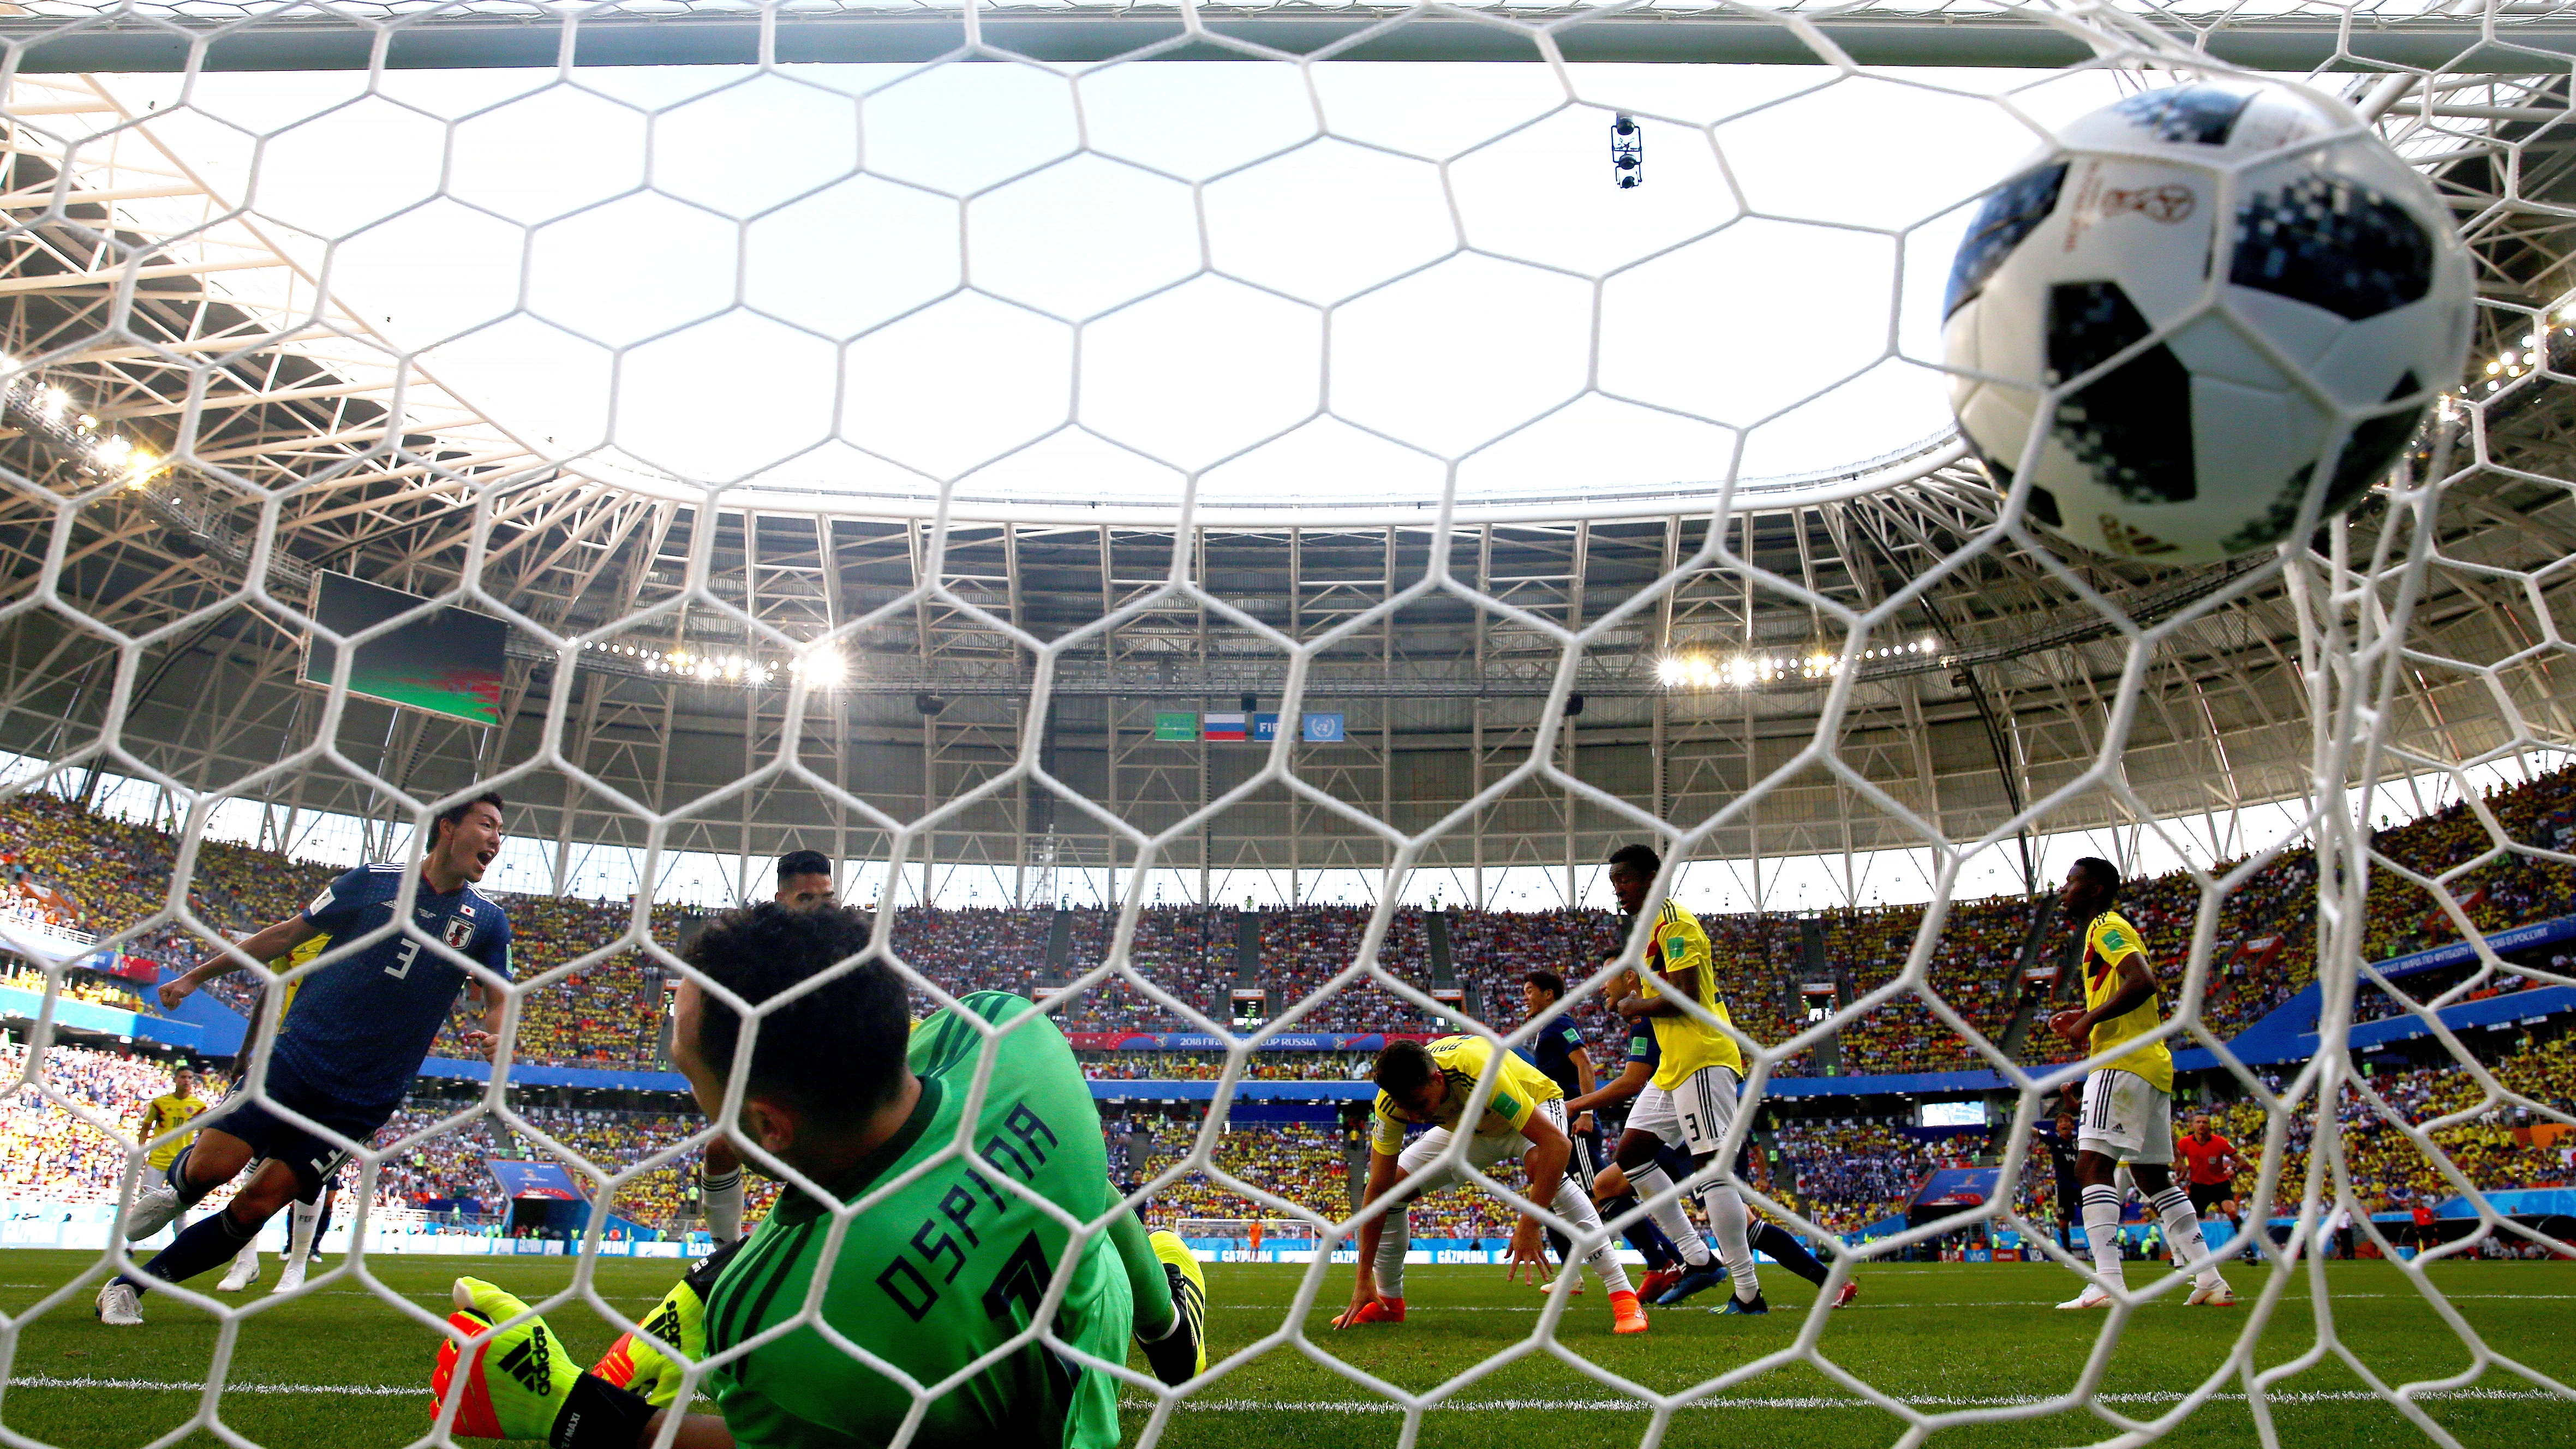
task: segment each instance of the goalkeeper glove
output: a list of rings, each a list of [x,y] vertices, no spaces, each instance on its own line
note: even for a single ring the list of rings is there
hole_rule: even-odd
[[[526,1303],[496,1286],[474,1278],[458,1278],[451,1291],[457,1309],[448,1322],[470,1339],[462,1348],[453,1338],[441,1344],[432,1380],[433,1391],[442,1405],[455,1387],[460,1401],[453,1425],[456,1434],[483,1438],[544,1440],[556,1449],[633,1449],[654,1412],[644,1398],[577,1370],[543,1320],[529,1315]],[[493,1324],[520,1320],[496,1331]]]
[[[704,1259],[666,1294],[654,1310],[642,1320],[642,1333],[622,1333],[590,1372],[608,1384],[642,1395],[654,1409],[673,1404],[681,1390],[687,1366],[706,1357],[704,1302],[716,1279],[745,1239],[738,1239]],[[670,1355],[674,1347],[682,1358]]]

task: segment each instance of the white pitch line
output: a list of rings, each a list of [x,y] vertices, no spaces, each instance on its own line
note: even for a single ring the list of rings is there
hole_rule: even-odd
[[[1402,1405],[1383,1400],[1310,1400],[1219,1399],[1182,1401],[1177,1407],[1190,1412],[1296,1412],[1350,1414],[1393,1414],[1405,1412]],[[1557,1410],[1646,1413],[1651,1406],[1631,1398],[1444,1400],[1426,1412],[1520,1412]],[[224,1393],[430,1397],[426,1384],[301,1384],[262,1382],[226,1383]],[[202,1392],[207,1386],[199,1382],[39,1375],[8,1379],[4,1387],[19,1388]],[[1878,1409],[1876,1405],[1860,1399],[1823,1396],[1701,1399],[1679,1407],[1700,1410],[1801,1409]],[[2052,1402],[2050,1397],[2031,1395],[1999,1396],[1926,1395],[1903,1400],[1915,1409],[2021,1407]],[[2543,1390],[2468,1388],[2427,1392],[2413,1396],[2416,1402],[2454,1401],[2513,1402],[2560,1401]],[[2281,1391],[2266,1395],[2267,1402],[2282,1405],[2383,1402],[2381,1396],[2366,1390]],[[2097,1394],[2093,1401],[2108,1404],[2173,1404],[2188,1397],[2176,1390]],[[1153,1400],[1128,1398],[1122,1407],[1150,1410]],[[2212,1401],[2245,1402],[2242,1393],[2212,1394]]]
[[[1859,1300],[1836,1312],[1854,1309],[1973,1309],[2014,1306],[2054,1308],[2057,1300],[1894,1301],[1881,1298]],[[1535,1302],[1517,1310],[1506,1305],[1433,1305],[1410,1311],[1428,1314],[1469,1313],[1503,1313],[1535,1316],[1544,1306]],[[2442,1301],[2560,1301],[2576,1299],[2575,1294],[2441,1293]],[[2416,1293],[2337,1293],[2330,1295],[2330,1303],[2356,1299],[2422,1300]],[[1209,1303],[1208,1311],[1280,1311],[1289,1304],[1237,1303]],[[1773,1313],[1795,1317],[1809,1311],[1807,1303],[1776,1307]],[[1670,1308],[1655,1308],[1657,1312],[1703,1311],[1703,1304],[1693,1303]],[[2303,1292],[2286,1295],[2283,1302],[2309,1302],[2311,1297]],[[1313,1311],[1340,1311],[1319,1299]],[[2169,1306],[2158,1303],[2144,1303],[2141,1308]],[[1580,1311],[1580,1301],[1572,1311]]]
[[[236,1381],[225,1383],[222,1393],[321,1395],[349,1395],[383,1397],[411,1396],[430,1397],[427,1384],[401,1385],[379,1384],[302,1384]],[[34,1388],[55,1389],[100,1389],[203,1392],[208,1386],[203,1382],[163,1381],[129,1378],[105,1378],[28,1375],[0,1379],[0,1389]]]
[[[1634,1399],[1529,1399],[1447,1400],[1427,1407],[1427,1413],[1567,1411],[1648,1412],[1652,1406]],[[1401,1414],[1405,1406],[1384,1400],[1281,1401],[1230,1399],[1180,1402],[1179,1410],[1210,1412],[1299,1412],[1353,1414]],[[1812,1409],[1877,1410],[1878,1405],[1859,1399],[1821,1396],[1701,1399],[1676,1407],[1698,1410]],[[1909,1406],[1920,1410],[2021,1407],[2054,1402],[2053,1396],[1953,1396],[1931,1395],[1903,1399]],[[2418,1393],[2413,1401],[2566,1402],[2542,1390],[2470,1389]],[[2277,1391],[2266,1395],[2266,1403],[2277,1405],[2384,1402],[2381,1396],[2366,1390]],[[2093,1402],[2112,1404],[2174,1404],[2188,1396],[2174,1391],[2095,1394]],[[2247,1397],[2241,1393],[2212,1394],[2211,1401],[2243,1403]],[[1152,1400],[1127,1399],[1124,1408],[1151,1409]]]

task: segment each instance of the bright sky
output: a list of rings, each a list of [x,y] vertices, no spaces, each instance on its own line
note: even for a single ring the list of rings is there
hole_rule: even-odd
[[[1175,499],[1194,470],[1209,501],[1423,496],[1456,460],[1462,494],[1581,495],[1723,477],[1740,441],[1746,478],[1826,470],[1919,443],[1949,423],[1937,358],[1939,292],[1969,204],[2040,144],[2032,126],[1986,96],[2011,90],[2030,122],[2064,122],[2114,98],[2108,75],[1904,70],[1895,82],[1810,67],[1604,66],[1572,68],[1573,95],[1542,65],[1339,64],[1312,71],[1253,63],[1141,63],[1070,81],[1026,66],[810,67],[766,76],[718,66],[584,71],[577,87],[533,71],[388,72],[371,96],[363,74],[208,74],[182,107],[177,76],[114,77],[113,89],[216,188],[306,236],[336,295],[496,421],[563,456],[607,446],[672,475],[807,490],[921,492],[951,476],[967,491],[1042,500]],[[1646,185],[1613,187],[1609,121],[1620,108],[1645,118]]]

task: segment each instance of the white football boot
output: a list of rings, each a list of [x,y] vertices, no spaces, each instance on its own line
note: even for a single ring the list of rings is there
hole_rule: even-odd
[[[2200,1279],[2186,1301],[2186,1306],[2205,1306],[2228,1307],[2236,1306],[2236,1299],[2229,1284],[2219,1275],[2213,1272]]]
[[[260,1274],[260,1251],[256,1244],[247,1244],[235,1258],[218,1285],[218,1291],[230,1293],[243,1291],[256,1282]]]
[[[306,1275],[307,1259],[290,1255],[282,1265],[278,1280],[272,1291],[272,1295],[293,1293],[303,1287]]]
[[[140,1326],[144,1321],[139,1310],[139,1297],[133,1286],[111,1278],[100,1290],[96,1302],[95,1313],[101,1323],[112,1326]]]
[[[2076,1298],[2054,1305],[2058,1310],[2089,1310],[2109,1307],[2114,1301],[2111,1295],[2097,1284],[2089,1284]]]
[[[128,1243],[139,1242],[168,1226],[179,1217],[183,1209],[178,1193],[163,1177],[152,1177],[138,1184],[134,1199],[125,1217],[125,1236]]]

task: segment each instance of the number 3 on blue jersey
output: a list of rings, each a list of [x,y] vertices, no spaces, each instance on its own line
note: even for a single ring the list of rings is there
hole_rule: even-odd
[[[385,974],[401,980],[406,977],[421,948],[421,942],[406,939],[400,944],[399,953],[385,969]]]

